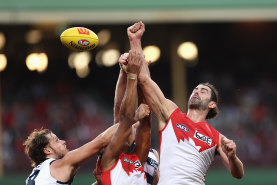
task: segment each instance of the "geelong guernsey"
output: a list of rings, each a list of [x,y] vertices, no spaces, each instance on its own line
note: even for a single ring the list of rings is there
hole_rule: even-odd
[[[47,159],[36,167],[35,167],[30,175],[26,180],[26,185],[69,185],[72,183],[73,179],[72,179],[68,182],[65,183],[63,182],[58,181],[51,176],[50,171],[50,166],[53,161],[55,161],[55,159]]]
[[[144,170],[146,175],[147,183],[148,185],[152,185],[153,181],[155,177],[156,172],[158,168],[158,162],[159,164],[158,160],[155,155],[153,149],[150,148],[150,149],[147,160],[144,165]]]
[[[160,177],[158,185],[204,185],[205,177],[209,167],[214,159],[216,149],[217,149],[219,137],[219,132],[216,130],[206,122],[200,122],[196,123],[189,119],[186,114],[182,113],[180,109],[176,109],[171,115],[165,127],[160,132],[160,163],[159,167],[160,171]]]
[[[120,157],[119,158],[115,164],[111,169],[104,171],[101,170],[101,163],[99,159],[97,166],[98,171],[101,173],[101,181],[103,185],[147,185],[145,173],[142,165],[140,162],[139,158],[134,154],[129,155],[127,154],[121,153]]]

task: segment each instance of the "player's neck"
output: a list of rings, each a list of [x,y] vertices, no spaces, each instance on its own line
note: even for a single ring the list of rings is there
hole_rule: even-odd
[[[58,159],[58,157],[54,154],[49,154],[51,155],[47,155],[46,159],[51,159],[49,158],[54,159]]]
[[[202,122],[206,120],[207,111],[203,110],[205,111],[201,110],[195,109],[188,109],[187,115],[192,121],[196,123],[198,122]]]

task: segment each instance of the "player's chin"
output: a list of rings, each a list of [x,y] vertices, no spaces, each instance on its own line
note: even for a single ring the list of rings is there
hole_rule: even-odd
[[[66,155],[69,151],[69,149],[67,148],[65,148],[64,155]]]

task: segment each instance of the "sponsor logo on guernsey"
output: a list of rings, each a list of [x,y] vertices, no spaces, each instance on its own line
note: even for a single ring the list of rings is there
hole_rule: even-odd
[[[123,162],[124,162],[128,163],[133,164],[133,161],[128,159],[129,158],[125,157],[123,158]]]
[[[89,30],[85,28],[77,28],[79,34],[84,34],[89,35]]]
[[[78,41],[78,44],[82,46],[87,46],[91,43],[89,41],[85,39],[82,39]]]
[[[180,123],[177,123],[176,126],[179,130],[186,132],[189,132],[189,128],[185,125]]]
[[[194,139],[195,138],[207,143],[210,147],[212,143],[212,139],[209,137],[201,134],[196,130],[194,135]]]
[[[138,161],[135,161],[134,166],[135,164],[135,169],[137,169],[141,167],[142,166],[140,162],[141,161],[136,160]]]

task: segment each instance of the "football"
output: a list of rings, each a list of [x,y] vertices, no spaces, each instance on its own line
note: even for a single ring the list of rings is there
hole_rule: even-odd
[[[97,35],[92,31],[86,28],[82,27],[74,27],[67,29],[60,35],[60,39],[63,45],[64,45],[68,48],[74,51],[86,51],[94,49],[98,44],[99,40]]]

